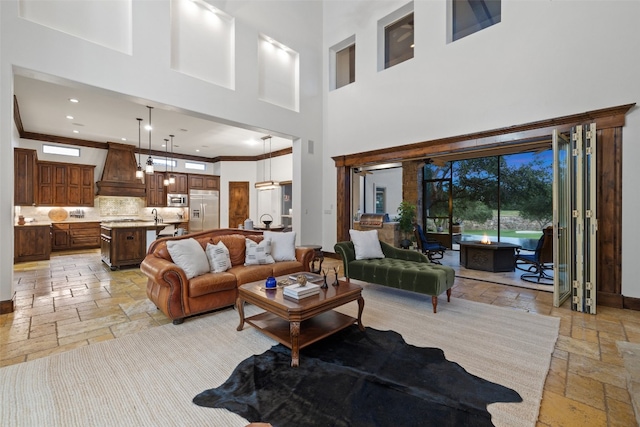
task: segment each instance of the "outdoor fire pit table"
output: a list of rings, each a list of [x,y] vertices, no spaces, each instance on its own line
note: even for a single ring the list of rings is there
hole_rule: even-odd
[[[516,249],[521,249],[521,246],[514,244],[502,242],[495,242],[483,243],[479,241],[460,241],[460,265],[466,268],[470,269],[494,272],[510,272],[515,270],[515,255]]]

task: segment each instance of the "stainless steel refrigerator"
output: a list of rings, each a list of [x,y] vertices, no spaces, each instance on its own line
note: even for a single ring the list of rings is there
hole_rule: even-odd
[[[190,233],[212,229],[219,228],[219,192],[214,190],[189,190],[189,231]]]

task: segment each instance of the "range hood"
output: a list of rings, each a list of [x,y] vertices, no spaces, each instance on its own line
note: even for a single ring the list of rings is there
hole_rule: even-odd
[[[101,180],[96,183],[98,188],[97,195],[102,196],[146,197],[146,188],[142,180],[136,177],[137,165],[134,152],[135,147],[131,145],[108,142],[108,151],[103,171]]]

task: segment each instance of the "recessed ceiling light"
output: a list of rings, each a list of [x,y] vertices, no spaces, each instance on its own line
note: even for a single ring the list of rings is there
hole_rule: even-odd
[[[123,137],[120,139],[123,141],[127,141],[127,138]]]
[[[73,130],[73,133],[77,133],[76,134],[80,132],[77,130]]]
[[[151,126],[147,124],[148,125],[145,125],[144,129],[148,131],[152,130],[152,127]]]
[[[73,103],[77,103],[80,101],[77,99],[73,98],[69,98],[69,101]]]
[[[196,149],[196,152],[200,152],[200,150],[198,149]]]
[[[67,115],[66,118],[72,120],[74,119],[74,117],[70,115]]]

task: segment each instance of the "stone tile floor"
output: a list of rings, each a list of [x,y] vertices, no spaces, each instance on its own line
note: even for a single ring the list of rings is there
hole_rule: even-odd
[[[616,343],[621,342],[640,344],[640,312],[598,306],[597,316],[572,312],[567,304],[554,309],[550,291],[512,286],[522,284],[517,273],[495,276],[491,273],[470,272],[456,265],[457,252],[449,251],[444,262],[455,267],[458,275],[451,297],[520,309],[561,318],[560,332],[545,385],[537,426],[559,427],[564,426],[638,426],[627,384],[628,371]],[[136,267],[113,272],[100,261],[99,251],[54,253],[49,261],[22,263],[13,266],[16,296],[14,313],[0,315],[0,367],[15,364],[133,333],[170,322],[145,296],[146,279]],[[324,266],[334,265],[340,261],[326,257]],[[627,358],[626,364],[640,363]]]

